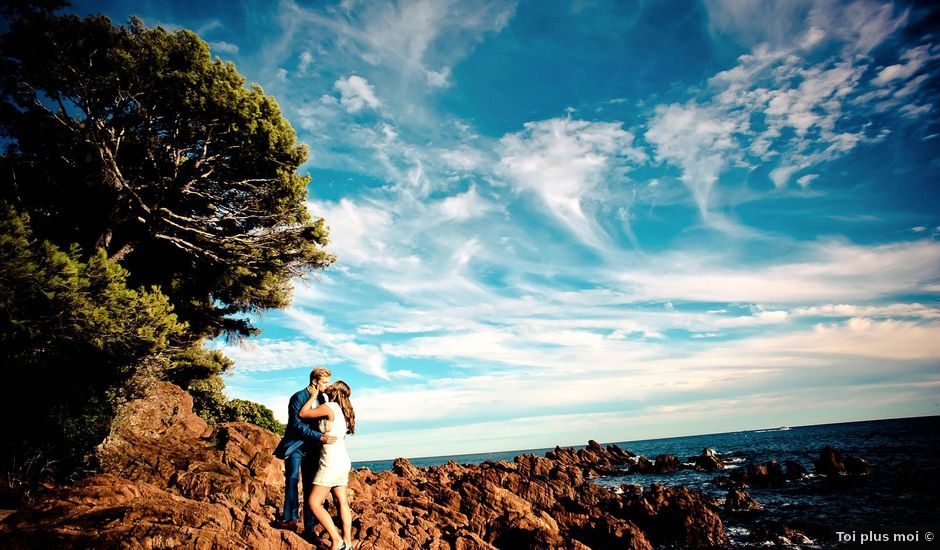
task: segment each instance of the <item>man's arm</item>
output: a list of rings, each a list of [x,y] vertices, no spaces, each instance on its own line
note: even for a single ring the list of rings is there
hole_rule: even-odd
[[[324,434],[316,430],[307,422],[299,417],[299,411],[307,401],[296,395],[291,398],[289,405],[288,418],[288,423],[290,428],[304,439],[319,442]]]
[[[291,399],[289,404],[288,423],[290,427],[305,440],[327,443],[335,442],[336,436],[325,435],[321,432],[313,428],[309,422],[299,417],[299,412],[307,401],[295,395]]]

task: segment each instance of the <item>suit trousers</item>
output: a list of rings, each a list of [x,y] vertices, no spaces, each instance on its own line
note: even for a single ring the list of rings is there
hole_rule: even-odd
[[[285,521],[297,521],[299,505],[303,506],[304,534],[312,533],[316,521],[311,508],[308,504],[309,497],[313,487],[313,481],[319,466],[319,449],[304,451],[298,449],[285,458],[285,494],[284,507],[282,516]],[[302,483],[303,501],[299,503],[298,494],[298,480]]]

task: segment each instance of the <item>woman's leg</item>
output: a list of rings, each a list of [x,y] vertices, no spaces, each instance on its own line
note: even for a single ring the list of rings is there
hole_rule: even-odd
[[[342,532],[343,538],[346,544],[351,547],[353,543],[352,538],[351,513],[347,498],[346,486],[335,486],[332,490],[336,504],[339,509],[342,525]]]
[[[315,517],[326,529],[331,539],[331,550],[337,550],[342,547],[343,541],[331,517],[323,507],[323,503],[328,493],[330,488],[322,485],[314,485],[308,504],[311,508]]]

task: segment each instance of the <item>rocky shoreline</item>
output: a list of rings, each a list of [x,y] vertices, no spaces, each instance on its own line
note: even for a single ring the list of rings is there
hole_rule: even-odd
[[[724,501],[684,487],[624,485],[612,490],[590,481],[599,476],[652,473],[666,473],[684,468],[720,473],[723,459],[708,449],[684,462],[671,455],[658,455],[652,462],[614,445],[604,447],[592,440],[584,449],[557,448],[543,456],[521,454],[513,462],[491,461],[476,465],[446,464],[422,469],[401,458],[390,471],[376,473],[364,468],[351,472],[349,489],[358,548],[389,550],[424,548],[433,550],[550,549],[595,550],[607,548],[651,549],[661,547],[695,548],[724,547],[730,542],[720,514],[750,513],[761,508],[746,492],[747,487],[776,487],[808,474],[799,463],[749,464],[713,481],[729,491]],[[192,412],[192,398],[176,386],[161,383],[149,397],[127,404],[108,439],[97,449],[102,471],[72,486],[47,487],[36,501],[0,520],[0,546],[7,548],[308,548],[312,545],[294,533],[278,530],[269,525],[283,498],[282,462],[270,455],[279,437],[249,423],[227,423],[214,432]],[[864,460],[841,456],[836,449],[824,448],[815,466],[816,473],[835,477],[868,475],[870,468]],[[805,544],[810,540],[805,533],[786,525],[763,525],[751,534],[754,544]]]

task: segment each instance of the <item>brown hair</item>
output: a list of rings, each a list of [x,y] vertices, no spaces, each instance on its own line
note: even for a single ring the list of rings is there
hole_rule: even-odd
[[[351,389],[344,381],[337,381],[324,391],[329,396],[330,400],[339,404],[347,423],[347,433],[352,434],[355,432],[355,413],[349,398],[351,395]]]
[[[324,367],[317,367],[312,370],[310,374],[310,383],[311,385],[315,384],[317,380],[324,378],[329,378],[333,375],[330,370]]]

